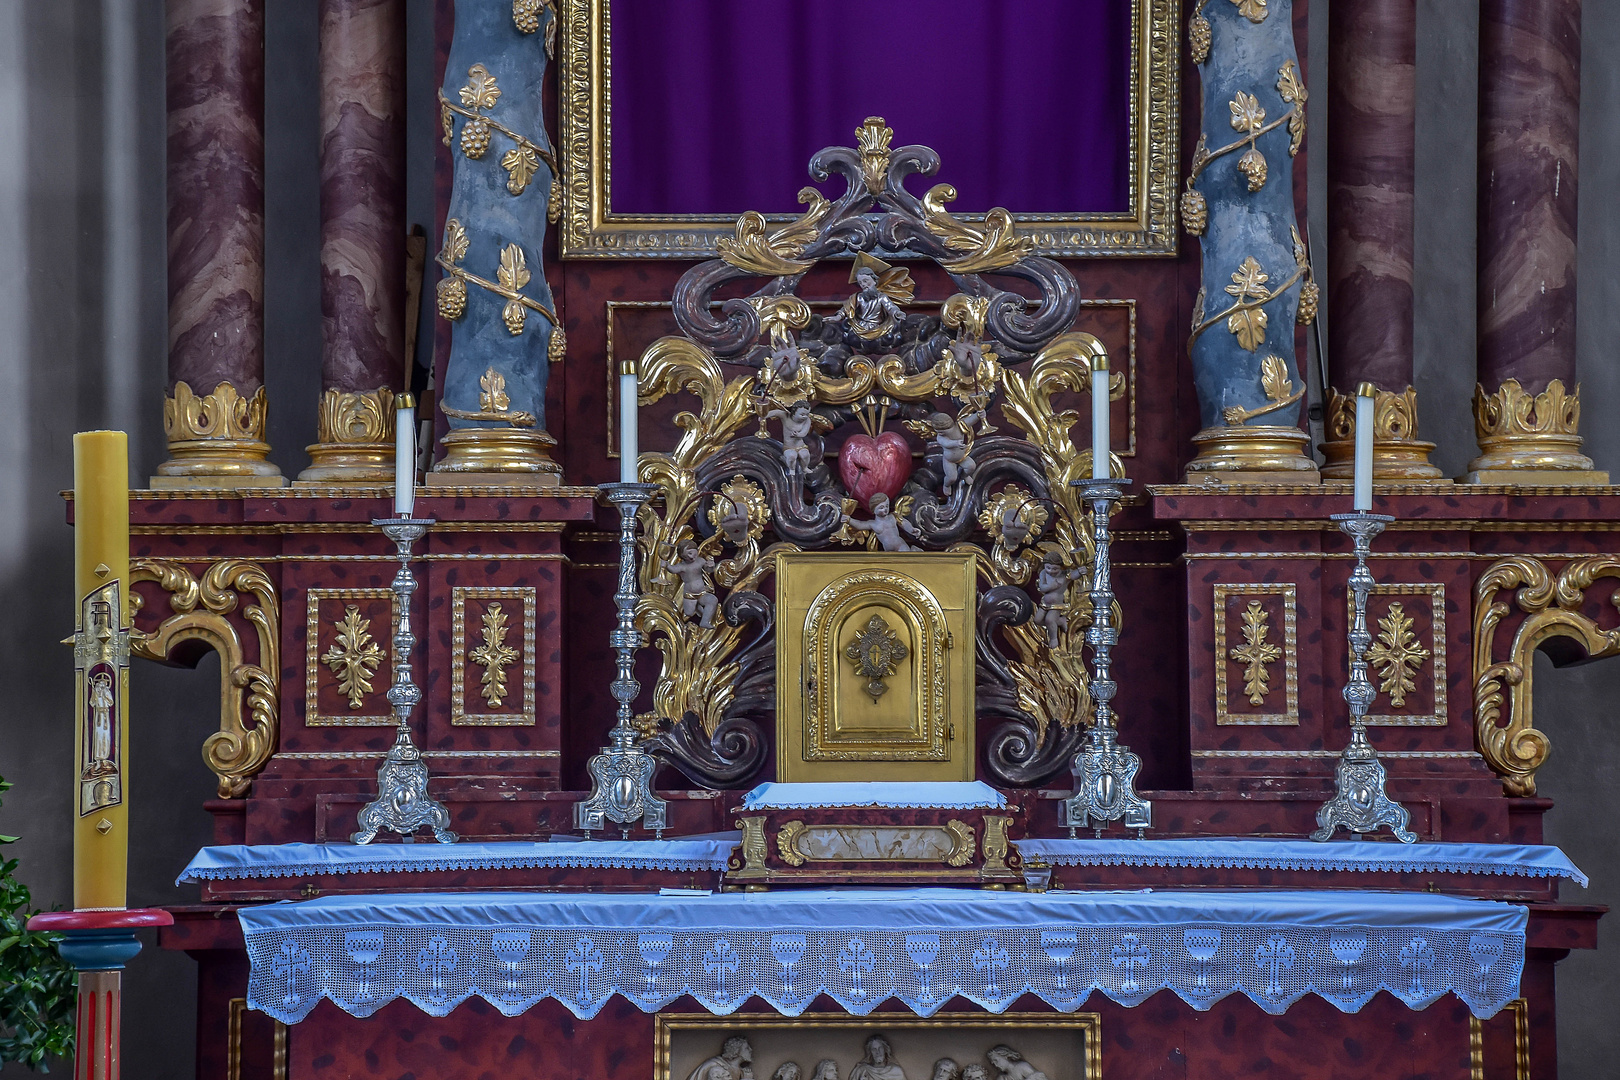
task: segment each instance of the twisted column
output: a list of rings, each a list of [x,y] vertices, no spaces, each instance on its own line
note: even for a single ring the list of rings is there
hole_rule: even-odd
[[[386,482],[393,478],[395,393],[404,388],[405,225],[404,221],[404,0],[321,0],[320,17],[321,146],[321,283],[323,323],[322,394],[318,412],[318,442],[308,448],[313,464],[298,476],[303,483]]]
[[[154,487],[223,486],[279,486],[286,482],[267,457],[263,379],[263,155],[264,0],[167,0],[167,86],[169,366],[164,418],[170,456],[151,480]]]
[[[1576,246],[1581,0],[1482,0],[1480,7],[1480,57],[1477,298],[1478,337],[1475,423],[1482,454],[1470,464],[1467,481],[1557,484],[1607,481],[1579,451],[1579,395],[1575,351]]]
[[[1416,391],[1413,387],[1413,300],[1416,9],[1411,0],[1366,0],[1330,6],[1328,173],[1330,394],[1327,410],[1322,477],[1347,480],[1354,474],[1355,388],[1364,381],[1375,385],[1373,476],[1392,479],[1433,479],[1441,473],[1427,461],[1434,444],[1417,441]]]

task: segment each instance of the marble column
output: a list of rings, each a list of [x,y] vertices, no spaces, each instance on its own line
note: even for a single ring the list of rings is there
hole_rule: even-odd
[[[318,442],[308,448],[313,463],[298,480],[323,484],[388,482],[393,479],[394,397],[404,386],[405,223],[404,0],[320,0],[321,149],[321,279],[323,323],[322,394],[318,411]]]
[[[1464,479],[1484,483],[1604,483],[1606,479],[1579,450],[1579,393],[1575,353],[1576,246],[1581,0],[1481,0],[1478,189],[1476,434],[1482,451]]]
[[[1350,479],[1354,473],[1355,397],[1357,385],[1368,381],[1375,386],[1374,477],[1388,479],[1435,479],[1441,473],[1427,461],[1434,444],[1417,441],[1416,391],[1413,387],[1413,297],[1416,10],[1413,0],[1363,0],[1357,3],[1335,3],[1329,8],[1328,251],[1330,396],[1327,404],[1324,479]]]
[[[153,487],[221,487],[280,486],[286,481],[267,459],[266,400],[263,386],[264,146],[263,142],[264,0],[167,0],[167,133],[169,370],[164,416],[170,459],[158,467]]]

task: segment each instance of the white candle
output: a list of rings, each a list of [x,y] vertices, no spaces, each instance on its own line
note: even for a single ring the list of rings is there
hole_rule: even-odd
[[[633,483],[638,481],[637,465],[639,456],[638,401],[639,389],[634,360],[624,362],[619,378],[619,417],[620,483]]]
[[[1110,475],[1110,451],[1109,408],[1110,376],[1105,359],[1093,359],[1091,392],[1092,404],[1092,479],[1107,479]]]
[[[402,517],[410,517],[414,510],[416,459],[416,434],[415,403],[412,395],[405,393],[396,398],[395,480],[394,505],[395,513]]]
[[[1372,505],[1373,451],[1375,387],[1369,382],[1362,382],[1357,386],[1356,397],[1353,502],[1353,511],[1371,511]]]

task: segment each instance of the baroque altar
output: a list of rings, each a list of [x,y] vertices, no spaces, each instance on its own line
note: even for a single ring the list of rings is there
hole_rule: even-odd
[[[329,423],[319,468],[292,487],[168,472],[128,498],[127,655],[177,665],[220,654],[220,716],[201,753],[218,780],[214,840],[179,875],[198,902],[172,904],[159,943],[198,959],[200,1077],[513,1076],[567,1080],[1089,1080],[1234,1074],[1261,1060],[1296,1074],[1508,1077],[1555,1069],[1554,963],[1593,942],[1600,909],[1560,900],[1585,875],[1543,837],[1534,775],[1551,747],[1531,708],[1531,654],[1544,645],[1564,661],[1618,652],[1603,587],[1620,565],[1604,548],[1620,499],[1590,468],[1451,484],[1425,472],[1412,390],[1363,384],[1331,395],[1320,467],[1311,445],[1305,341],[1320,295],[1292,184],[1307,101],[1288,3],[1133,1],[1132,85],[1144,94],[1126,212],[1076,225],[1054,216],[954,212],[950,163],[873,115],[811,158],[799,211],[693,224],[678,255],[666,220],[647,263],[631,264],[581,164],[600,148],[549,144],[542,102],[554,59],[562,129],[590,144],[602,4],[460,3],[442,43],[440,227],[425,287],[438,337],[429,399],[390,389],[358,451]],[[171,419],[179,459],[234,451],[191,430],[177,385]],[[1178,117],[1177,35],[1201,78],[1202,108]],[[343,455],[380,455],[398,438],[392,490]],[[87,751],[93,771],[123,736],[103,722]],[[1495,450],[1525,442],[1486,400]],[[106,684],[85,682],[86,724],[106,717]],[[417,477],[416,435],[442,450]],[[1171,198],[1181,139],[1186,187]]]

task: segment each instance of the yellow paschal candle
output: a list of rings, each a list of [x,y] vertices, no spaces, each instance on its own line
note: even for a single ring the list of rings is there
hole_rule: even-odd
[[[75,653],[74,870],[74,908],[79,909],[121,909],[126,907],[128,843],[127,760],[129,533],[128,437],[122,431],[92,431],[74,435],[74,501],[76,636]]]

